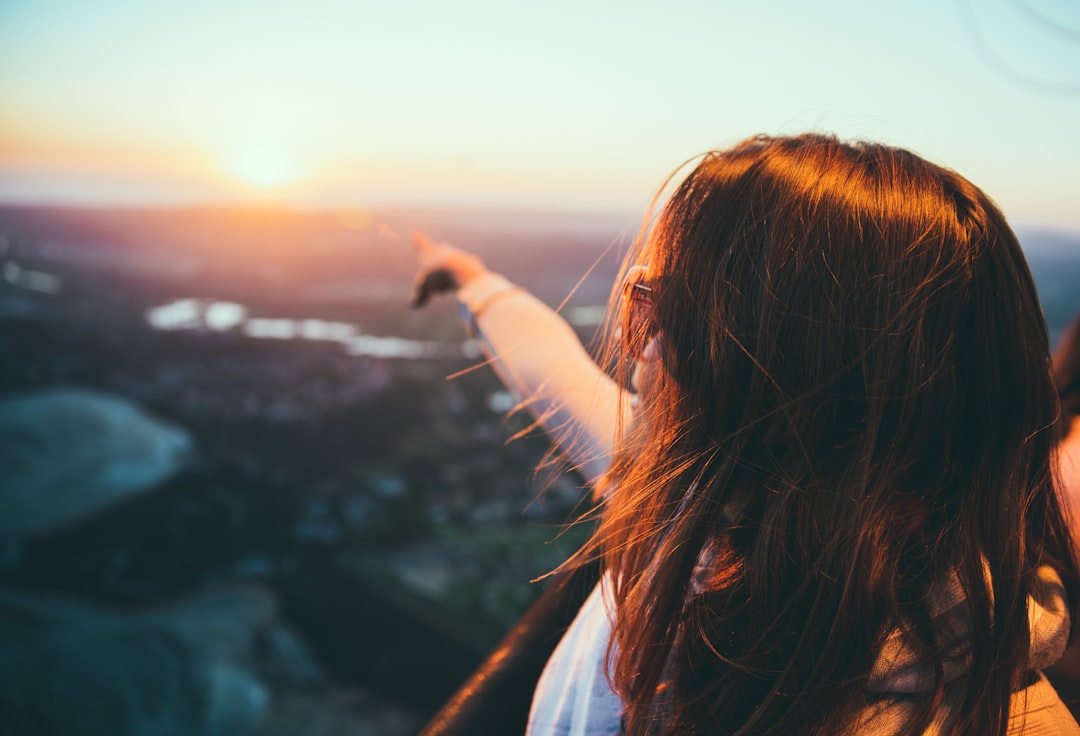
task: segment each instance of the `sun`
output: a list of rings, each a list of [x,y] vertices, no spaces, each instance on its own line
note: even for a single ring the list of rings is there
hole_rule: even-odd
[[[225,161],[226,172],[242,183],[261,190],[271,190],[280,188],[294,182],[299,174],[299,168],[293,159],[279,146],[263,143],[250,143],[239,148]]]

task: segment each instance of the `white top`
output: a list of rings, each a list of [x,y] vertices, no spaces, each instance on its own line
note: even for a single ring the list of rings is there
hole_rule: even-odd
[[[613,609],[605,598],[606,586],[602,583],[595,587],[550,658],[537,685],[529,716],[526,734],[530,736],[613,736],[621,732],[622,702],[609,685],[605,670],[605,659],[611,632]]]

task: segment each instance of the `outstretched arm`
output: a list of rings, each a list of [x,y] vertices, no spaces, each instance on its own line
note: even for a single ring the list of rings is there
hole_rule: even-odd
[[[432,291],[454,291],[500,380],[521,400],[570,461],[590,482],[598,480],[609,466],[616,429],[629,418],[629,407],[613,380],[594,362],[571,327],[553,310],[521,288],[490,270],[475,256],[448,245],[434,242],[422,234],[413,234],[419,260],[416,303],[424,303]]]

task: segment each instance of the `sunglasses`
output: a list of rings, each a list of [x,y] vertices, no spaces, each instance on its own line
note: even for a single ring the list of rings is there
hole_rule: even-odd
[[[647,270],[645,266],[633,266],[628,271],[622,287],[621,335],[625,351],[628,356],[635,359],[640,357],[645,347],[657,331],[652,315],[654,300],[654,287],[646,280]]]

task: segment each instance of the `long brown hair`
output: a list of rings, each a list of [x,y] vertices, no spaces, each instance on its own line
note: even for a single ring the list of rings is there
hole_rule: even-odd
[[[628,733],[837,733],[850,728],[866,701],[866,683],[885,634],[902,624],[937,677],[905,731],[922,733],[943,694],[942,653],[925,596],[929,584],[954,571],[964,587],[973,643],[962,718],[948,725],[950,733],[1005,734],[1011,693],[1026,666],[1029,638],[1026,602],[1038,564],[1054,563],[1070,587],[1078,578],[1068,533],[1053,492],[1048,460],[1056,411],[1046,328],[1030,273],[1016,238],[989,197],[963,178],[901,149],[807,134],[788,138],[753,138],[727,151],[709,153],[679,185],[628,263],[647,263],[654,325],[660,336],[662,365],[613,464],[611,493],[589,552],[603,556],[617,604],[609,678],[624,702]]]

